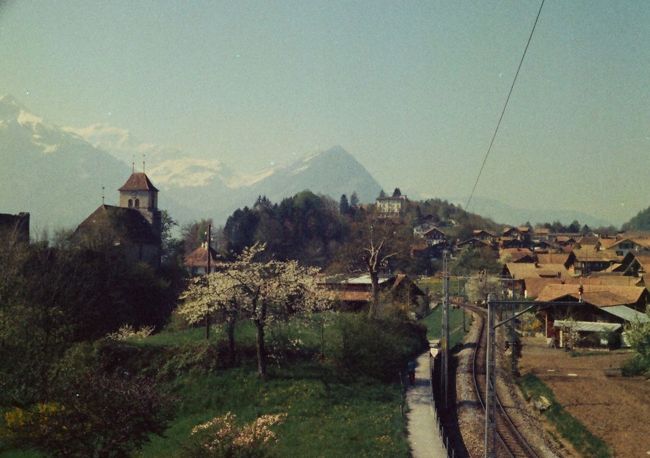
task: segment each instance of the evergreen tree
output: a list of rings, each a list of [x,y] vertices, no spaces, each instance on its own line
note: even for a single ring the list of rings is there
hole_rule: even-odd
[[[339,206],[339,210],[340,214],[344,215],[349,213],[350,211],[350,207],[346,194],[342,194],[340,198]]]
[[[357,193],[355,192],[357,191],[353,192],[350,198],[350,207],[355,208],[357,208],[359,205],[359,199]]]

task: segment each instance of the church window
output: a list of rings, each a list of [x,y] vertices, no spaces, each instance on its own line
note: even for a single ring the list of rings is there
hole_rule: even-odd
[[[139,208],[140,201],[138,201],[140,200],[136,198],[135,201],[135,208]]]
[[[133,201],[134,200],[130,199],[128,201],[128,207],[131,208],[133,207]]]

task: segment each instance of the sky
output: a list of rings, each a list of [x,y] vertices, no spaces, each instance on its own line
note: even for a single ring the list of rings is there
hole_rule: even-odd
[[[407,194],[436,197],[466,197],[470,194],[540,4],[534,0],[494,1],[236,1],[29,1],[0,2],[0,94],[12,94],[33,112],[58,125],[80,127],[100,122],[126,129],[145,142],[178,147],[190,155],[218,159],[240,172],[250,172],[339,144],[352,153],[388,191],[397,186]],[[580,210],[620,224],[650,204],[650,1],[547,0],[495,143],[475,194],[514,206]]]

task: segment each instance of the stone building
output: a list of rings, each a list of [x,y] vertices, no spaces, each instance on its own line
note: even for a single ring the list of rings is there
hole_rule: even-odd
[[[102,204],[78,226],[73,236],[77,241],[89,246],[110,246],[123,248],[128,258],[135,262],[145,262],[154,267],[160,266],[162,221],[161,213],[157,206],[158,200],[158,190],[152,183],[145,173],[134,172],[119,190],[119,206],[115,206]]]

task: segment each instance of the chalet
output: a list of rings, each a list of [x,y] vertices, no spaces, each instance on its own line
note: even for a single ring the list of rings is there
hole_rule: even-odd
[[[560,337],[558,331],[560,326],[555,326],[555,322],[568,320],[581,322],[598,323],[612,323],[622,325],[628,322],[639,321],[648,321],[648,316],[644,312],[648,301],[648,290],[643,287],[623,286],[583,285],[581,294],[578,285],[549,285],[544,288],[537,297],[537,301],[558,301],[574,303],[576,305],[564,305],[547,308],[539,313],[545,323],[545,337],[556,340]],[[607,325],[592,325],[592,328],[605,332]]]
[[[571,246],[575,245],[580,236],[579,234],[563,234],[559,233],[551,235],[551,237],[556,244],[560,246]]]
[[[484,248],[488,248],[492,249],[495,247],[489,242],[473,237],[471,238],[457,243],[457,248],[461,249],[467,247],[474,249]]]
[[[481,229],[474,229],[472,233],[472,238],[474,238],[487,242],[491,244],[495,243],[497,239],[496,235],[488,231]]]
[[[6,241],[10,243],[14,242],[29,243],[30,237],[30,213],[22,212],[16,215],[0,213],[0,241]]]
[[[227,265],[228,263],[224,261],[212,247],[208,248],[207,243],[204,242],[202,245],[193,251],[184,258],[184,265],[186,269],[191,276],[203,275],[207,273],[212,273],[223,270]]]
[[[327,277],[318,283],[326,289],[333,292],[340,304],[340,309],[354,311],[367,308],[372,299],[372,287],[370,275],[366,274],[354,277],[339,276]],[[392,302],[398,302],[416,308],[426,302],[426,295],[407,275],[403,274],[395,275],[380,275],[379,280],[380,295],[389,295]]]
[[[572,251],[575,257],[574,268],[576,275],[587,275],[592,272],[602,271],[605,270],[615,263],[619,263],[622,261],[623,257],[619,255],[613,250],[602,250],[594,245],[583,245],[579,247],[574,247]]]
[[[144,262],[154,267],[159,267],[161,259],[161,242],[162,216],[157,206],[157,199],[158,190],[151,182],[146,174],[134,172],[120,189],[119,206],[115,206],[102,204],[78,226],[72,236],[73,240],[89,245],[103,244],[124,249],[128,259],[133,262]]]
[[[644,277],[650,270],[650,253],[636,253],[628,252],[621,262],[618,270],[622,270],[625,276]]]
[[[560,283],[571,275],[563,264],[518,263],[505,263],[502,271],[502,275],[508,294],[512,297],[516,297],[531,298],[548,283]]]
[[[500,239],[500,246],[504,248],[527,247],[531,245],[531,229],[527,226],[520,226],[516,227],[506,227],[502,232]]]
[[[447,237],[445,233],[436,227],[433,227],[423,233],[422,237],[426,242],[429,246],[442,245],[446,245],[447,241]]]
[[[524,248],[501,248],[499,251],[499,258],[502,260],[506,260],[506,262],[521,263],[533,263],[537,260],[535,255],[530,249]]]
[[[565,266],[568,270],[571,270],[575,262],[575,256],[572,252],[568,253],[561,252],[561,253],[537,253],[537,261],[541,264],[561,264]]]
[[[608,249],[615,251],[618,256],[625,256],[629,253],[650,253],[650,240],[646,238],[623,238],[609,245]]]

